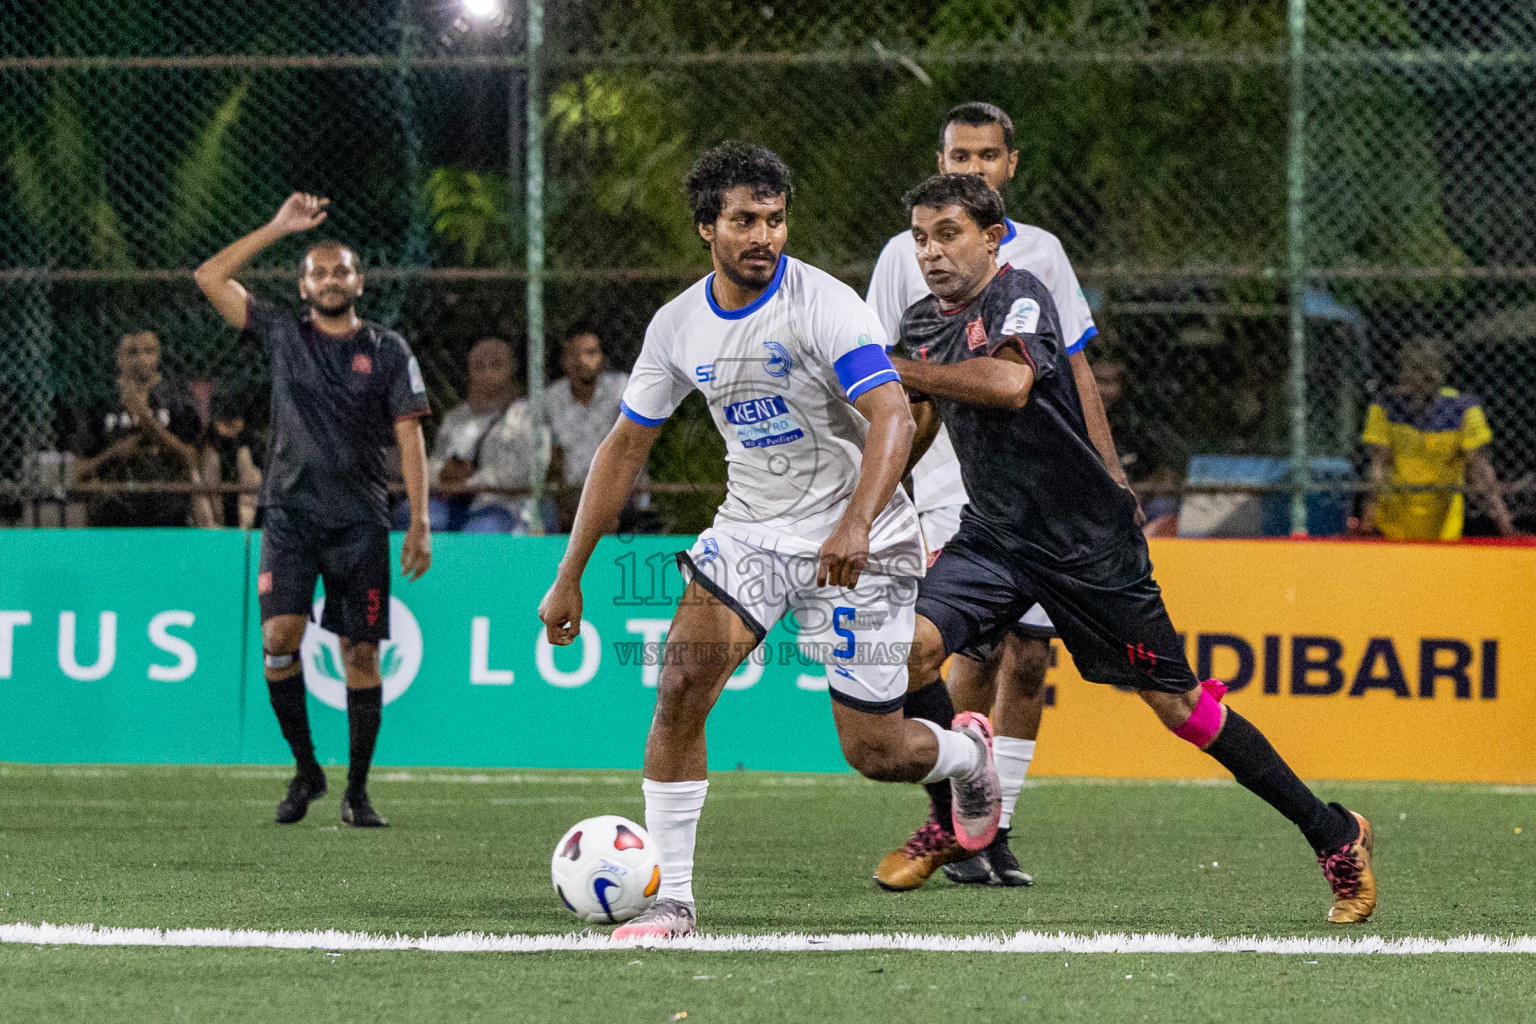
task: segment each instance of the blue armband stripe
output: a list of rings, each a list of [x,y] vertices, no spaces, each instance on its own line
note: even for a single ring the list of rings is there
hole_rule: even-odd
[[[834,363],[834,368],[849,400],[853,401],[873,387],[900,379],[882,345],[870,343],[859,347],[845,354]]]
[[[900,383],[899,374],[893,369],[879,371],[865,378],[849,388],[847,393],[850,402],[856,401],[861,395],[882,384],[891,382]]]
[[[1096,326],[1090,325],[1077,340],[1067,347],[1067,355],[1074,355],[1078,352],[1083,350],[1089,340],[1098,335],[1098,330]]]
[[[620,406],[622,414],[640,425],[650,427],[659,427],[665,423],[667,417],[655,418],[647,417],[637,412],[622,400]]]

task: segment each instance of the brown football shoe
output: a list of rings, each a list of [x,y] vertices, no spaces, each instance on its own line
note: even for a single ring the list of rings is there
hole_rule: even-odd
[[[1328,921],[1341,924],[1363,922],[1373,913],[1377,902],[1377,889],[1372,865],[1373,847],[1373,833],[1369,822],[1358,813],[1350,812],[1359,824],[1360,833],[1355,841],[1338,849],[1317,853],[1318,861],[1335,897],[1328,914]]]
[[[969,859],[974,855],[959,844],[954,834],[936,819],[930,806],[930,816],[927,822],[917,830],[904,846],[887,855],[878,865],[874,877],[878,885],[885,890],[900,892],[918,889],[937,871],[945,865]]]

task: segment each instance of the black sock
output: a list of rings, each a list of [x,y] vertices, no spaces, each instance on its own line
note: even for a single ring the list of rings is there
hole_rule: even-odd
[[[952,726],[956,711],[944,681],[940,680],[919,689],[907,693],[903,711],[905,718],[921,718],[934,722],[946,730]],[[949,780],[941,780],[924,786],[931,799],[936,819],[947,829],[952,828],[952,792]]]
[[[301,774],[311,777],[320,773],[321,769],[315,758],[307,711],[307,697],[302,675],[296,675],[285,679],[268,681],[269,697],[283,736],[289,745]]]
[[[359,797],[365,795],[367,779],[381,722],[382,700],[382,687],[374,687],[366,689],[347,688],[347,707],[349,730],[348,796]]]
[[[1332,850],[1353,842],[1358,836],[1358,823],[1341,805],[1323,803],[1297,776],[1258,729],[1229,707],[1221,731],[1205,751],[1231,772],[1239,783],[1266,801],[1300,829],[1315,851]]]

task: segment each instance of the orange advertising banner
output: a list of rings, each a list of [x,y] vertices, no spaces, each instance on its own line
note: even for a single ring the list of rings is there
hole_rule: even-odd
[[[1305,541],[1163,540],[1151,542],[1154,571],[1194,669],[1204,677],[1221,678],[1231,687],[1226,702],[1261,728],[1302,777],[1536,783],[1536,547]],[[1222,777],[1227,773],[1214,761],[1169,733],[1134,694],[1083,681],[1058,639],[1049,677],[1053,703],[1045,710],[1034,774],[1134,777]]]

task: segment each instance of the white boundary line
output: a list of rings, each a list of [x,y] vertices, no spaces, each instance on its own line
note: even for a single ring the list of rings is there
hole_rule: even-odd
[[[898,950],[977,953],[1130,954],[1179,953],[1252,953],[1290,955],[1536,954],[1536,936],[1503,937],[1471,934],[1445,939],[1417,937],[1387,939],[1376,936],[1343,937],[1219,938],[1197,935],[1122,933],[1084,935],[1022,931],[1010,935],[824,934],[783,933],[698,936],[661,943],[614,944],[607,934],[589,932],[539,935],[521,934],[500,935],[466,932],[440,936],[385,935],[333,930],[295,931],[204,929],[109,928],[92,925],[53,925],[45,923],[0,924],[0,943],[48,945],[306,949],[373,951],[488,952],[512,953],[606,951],[640,945],[705,952],[780,952]]]

